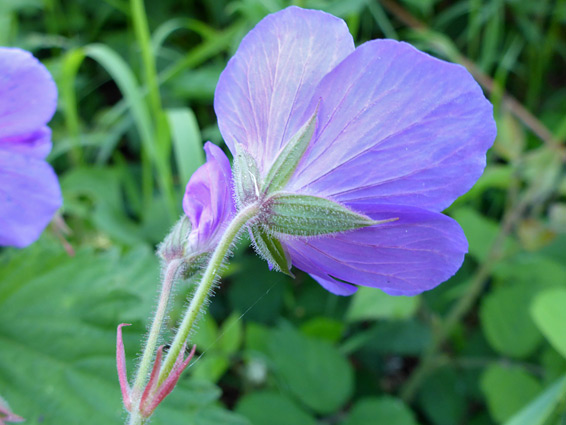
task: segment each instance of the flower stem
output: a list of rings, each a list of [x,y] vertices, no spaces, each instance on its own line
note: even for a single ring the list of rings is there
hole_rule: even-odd
[[[152,361],[158,339],[166,313],[172,287],[177,276],[182,267],[183,263],[182,259],[174,259],[168,263],[163,278],[163,282],[157,308],[144,350],[140,364],[132,390],[132,404],[134,411],[139,409],[140,399],[146,381],[149,374]]]
[[[185,313],[183,320],[162,366],[158,381],[159,385],[165,380],[171,371],[178,356],[190,332],[202,309],[217,276],[221,266],[235,238],[246,223],[251,219],[256,216],[259,210],[259,204],[252,204],[241,210],[233,219],[224,232],[221,239],[211,257],[201,280]]]

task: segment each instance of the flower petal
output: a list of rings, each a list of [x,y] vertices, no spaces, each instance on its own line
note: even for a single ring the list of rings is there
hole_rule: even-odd
[[[235,156],[235,143],[243,144],[259,164],[260,170],[264,176],[282,146],[295,134],[304,123],[303,115],[314,112],[314,106],[309,110],[309,103],[317,85],[323,77],[354,49],[353,40],[345,23],[340,19],[320,11],[290,7],[266,17],[243,39],[237,51],[221,75],[216,89],[214,105],[220,129],[226,143]]]
[[[48,126],[43,126],[33,132],[16,136],[3,138],[0,142],[0,149],[16,153],[16,152],[36,158],[43,159],[48,155],[51,150],[52,145],[51,140],[51,130]]]
[[[229,160],[219,147],[207,141],[204,148],[207,156],[207,162],[196,170],[187,185],[183,202],[183,208],[192,225],[192,229],[189,235],[189,247],[194,252],[204,252],[213,246],[219,234],[218,230],[231,218],[235,210],[232,192],[231,171]]]
[[[449,278],[460,268],[467,250],[467,243],[462,230],[456,221],[442,214],[412,207],[384,205],[372,207],[367,213],[370,217],[377,220],[398,218],[398,220],[332,236],[306,239],[302,238],[285,241],[294,265],[325,280],[321,284],[332,292],[342,294],[352,290],[329,276],[354,284],[379,288],[392,295],[414,295],[433,288]]]
[[[8,246],[24,247],[35,241],[51,219],[53,215],[62,204],[61,194],[57,178],[50,165],[40,159],[0,149],[0,202],[0,246]]]
[[[311,105],[320,103],[318,128],[311,146],[288,186],[289,190],[321,196],[326,196],[349,205],[355,202],[360,205],[360,212],[365,212],[364,204],[408,205],[437,211],[441,211],[472,186],[482,173],[485,166],[485,153],[493,143],[496,133],[491,104],[486,100],[480,88],[465,68],[436,59],[419,51],[408,44],[390,40],[369,41],[358,48],[322,80],[313,97]]]
[[[51,118],[55,111],[57,99],[57,92],[55,84],[51,76],[44,66],[28,52],[15,48],[8,48],[0,47],[0,147],[3,143],[5,138],[10,138],[33,133],[44,126]]]
[[[357,291],[357,287],[337,280],[328,275],[324,277],[319,276],[311,273],[311,277],[321,285],[325,289],[337,295],[349,296],[353,294]],[[301,268],[300,265],[296,267]]]

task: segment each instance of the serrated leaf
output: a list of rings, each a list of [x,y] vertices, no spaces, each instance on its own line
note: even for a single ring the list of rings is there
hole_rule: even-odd
[[[266,176],[261,192],[267,194],[273,193],[283,188],[290,179],[304,154],[313,136],[316,126],[316,119],[318,108],[310,118],[298,131],[283,148],[277,157]]]
[[[277,193],[265,201],[269,211],[265,224],[268,229],[273,232],[296,236],[309,236],[324,235],[352,230],[381,223],[386,221],[378,222],[355,212],[338,203],[325,198],[315,196],[283,193]]]
[[[0,269],[0,387],[15,411],[23,416],[29,424],[40,423],[44,425],[79,424],[121,423],[124,415],[116,372],[115,354],[116,325],[126,320],[135,322],[124,335],[130,379],[133,372],[136,354],[145,332],[145,325],[141,319],[151,311],[159,275],[158,265],[150,248],[142,246],[123,256],[117,249],[100,254],[88,249],[79,249],[73,258],[54,246],[43,246],[41,240],[33,246],[22,252],[6,251],[0,258],[3,265]],[[191,416],[198,410],[207,409],[217,399],[219,392],[213,385],[199,386],[196,394],[190,384],[185,379],[157,411],[154,424],[174,423],[172,417]],[[179,397],[184,399],[184,403],[179,403]]]
[[[259,226],[253,226],[250,228],[253,238],[254,246],[258,252],[274,269],[283,273],[291,277],[295,276],[290,272],[291,264],[289,260],[288,255],[280,241],[267,233]]]

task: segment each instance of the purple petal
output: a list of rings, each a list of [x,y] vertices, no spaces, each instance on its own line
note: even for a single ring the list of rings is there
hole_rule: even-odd
[[[313,106],[321,100],[317,132],[310,148],[289,185],[289,190],[321,196],[328,196],[347,205],[358,203],[362,213],[366,211],[365,205],[380,204],[405,205],[440,211],[472,187],[485,168],[485,153],[493,143],[496,133],[491,104],[486,100],[480,88],[465,68],[436,59],[419,51],[408,44],[389,40],[376,40],[364,44],[358,48],[322,80],[312,99]]]
[[[309,103],[319,81],[344,58],[354,50],[353,40],[345,23],[340,19],[320,11],[290,7],[266,17],[243,39],[238,50],[221,75],[216,89],[214,105],[220,129],[226,143],[234,155],[236,142],[244,145],[257,161],[261,172],[265,173],[283,144],[289,140],[304,123],[303,116],[314,111],[314,105],[308,111]]]
[[[54,214],[61,205],[62,201],[61,194],[57,178],[50,165],[43,160],[0,149],[0,246],[7,246],[25,247],[35,241],[49,222]]]
[[[28,52],[14,48],[6,48],[0,47],[0,148],[6,138],[16,138],[34,133],[43,127],[52,117],[56,108],[57,94],[56,87],[51,76],[44,66]]]
[[[311,274],[311,277],[321,285],[325,289],[337,295],[348,296],[353,294],[357,291],[357,287],[337,280],[327,275],[323,277],[317,275]],[[301,268],[298,264],[297,268]]]
[[[414,295],[433,288],[449,278],[460,268],[467,250],[467,243],[462,230],[456,221],[442,214],[408,206],[377,205],[367,209],[367,214],[375,220],[398,218],[398,220],[332,236],[308,239],[304,238],[286,241],[293,264],[311,274],[319,277],[318,281],[331,291],[343,295],[354,291],[337,280],[332,280],[330,276],[353,284],[379,288],[392,295]]]
[[[0,140],[0,150],[4,150],[29,156],[40,159],[44,159],[48,155],[51,150],[52,145],[51,140],[51,131],[49,127],[44,126],[30,133],[17,136],[7,137]]]
[[[207,162],[195,171],[188,183],[183,201],[183,208],[192,225],[192,229],[189,235],[189,247],[194,252],[204,252],[213,247],[221,233],[220,231],[233,215],[235,210],[233,200],[230,163],[223,151],[217,146],[207,141],[204,148],[207,156]]]

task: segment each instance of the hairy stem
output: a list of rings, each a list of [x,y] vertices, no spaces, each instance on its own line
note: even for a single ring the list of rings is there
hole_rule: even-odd
[[[158,382],[160,384],[165,380],[171,371],[178,356],[206,301],[223,262],[234,240],[242,228],[249,220],[257,215],[259,208],[258,204],[252,204],[239,212],[233,219],[230,224],[226,229],[219,243],[214,251],[201,280],[196,290],[186,311],[182,322],[179,328],[161,369]]]
[[[183,260],[179,259],[175,259],[168,263],[163,276],[162,286],[157,308],[140,363],[132,390],[132,405],[134,410],[133,417],[135,412],[139,410],[140,399],[143,392],[143,388],[149,375],[153,357],[159,336],[165,317],[172,287],[183,265]]]

